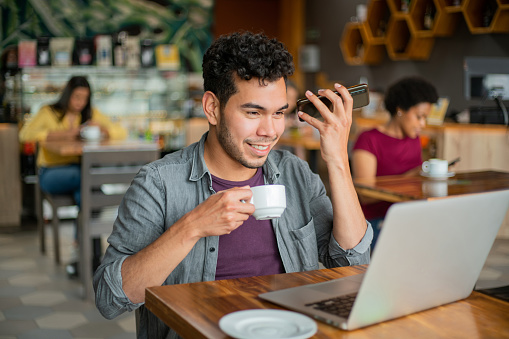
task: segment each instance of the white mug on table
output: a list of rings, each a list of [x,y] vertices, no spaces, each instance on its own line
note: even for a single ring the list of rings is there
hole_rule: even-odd
[[[286,208],[286,204],[285,185],[262,185],[260,186],[250,187],[253,194],[250,203],[255,204],[255,211],[252,215],[258,220],[266,220],[280,217]]]
[[[95,125],[87,125],[83,127],[82,127],[80,131],[80,136],[84,139],[88,141],[95,141],[100,140],[101,136],[101,131],[99,126]]]
[[[423,162],[422,167],[422,171],[427,174],[431,176],[440,176],[447,175],[448,173],[448,161],[434,158],[432,158],[427,161]]]

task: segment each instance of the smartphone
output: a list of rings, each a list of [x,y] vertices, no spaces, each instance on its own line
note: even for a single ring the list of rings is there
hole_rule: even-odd
[[[353,99],[353,109],[363,107],[369,104],[369,90],[367,84],[359,84],[347,88]],[[323,121],[323,119],[320,113],[309,99],[305,98],[297,100],[297,109],[306,113],[313,117]],[[332,109],[332,105],[331,101],[327,98],[323,96],[317,96],[329,109]],[[334,91],[335,94],[340,95],[337,91]],[[301,122],[304,120],[299,118]]]

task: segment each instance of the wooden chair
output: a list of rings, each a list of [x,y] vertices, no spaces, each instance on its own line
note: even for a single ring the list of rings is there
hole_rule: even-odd
[[[101,216],[100,218],[95,217],[92,212],[104,208],[113,206],[118,207],[124,195],[125,191],[106,190],[104,185],[110,185],[114,187],[123,184],[127,187],[143,165],[160,158],[160,152],[157,144],[147,144],[146,147],[126,148],[84,146],[81,165],[81,206],[78,225],[79,253],[79,272],[84,288],[84,298],[91,300],[93,295],[92,282],[93,267],[92,258],[92,240],[96,239],[102,235],[111,233],[116,210],[114,215],[110,218]]]
[[[76,204],[72,195],[71,194],[65,195],[56,195],[47,193],[42,191],[39,185],[38,177],[35,184],[35,203],[37,219],[37,226],[41,253],[46,254],[45,222],[43,214],[43,201],[46,200],[51,207],[52,212],[51,229],[52,227],[53,242],[55,257],[55,262],[60,265],[61,262],[60,247],[60,237],[59,233],[60,221],[58,214],[58,209],[62,207],[74,206]]]

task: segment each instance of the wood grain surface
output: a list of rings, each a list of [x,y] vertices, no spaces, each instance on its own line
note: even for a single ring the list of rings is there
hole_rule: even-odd
[[[349,267],[237,279],[155,287],[147,288],[146,293],[146,307],[169,326],[175,330],[184,338],[230,338],[218,327],[219,320],[225,315],[236,311],[252,309],[282,309],[276,305],[257,298],[260,293],[312,283],[322,282],[327,280],[364,272],[367,266]],[[467,299],[375,325],[352,331],[344,331],[318,321],[318,332],[311,338],[509,338],[509,303],[491,297],[474,291]]]

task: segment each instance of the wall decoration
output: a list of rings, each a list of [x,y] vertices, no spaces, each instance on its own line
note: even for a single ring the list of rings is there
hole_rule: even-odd
[[[152,40],[154,46],[161,44],[171,44],[177,46],[182,62],[182,67],[189,71],[201,71],[201,63],[203,54],[212,41],[211,26],[213,18],[213,0],[80,0],[2,0],[0,4],[0,51],[10,45],[16,44],[21,40],[33,39],[44,36],[53,37],[68,37],[81,38],[107,34],[112,35],[114,39],[122,32],[141,40],[148,39]]]

